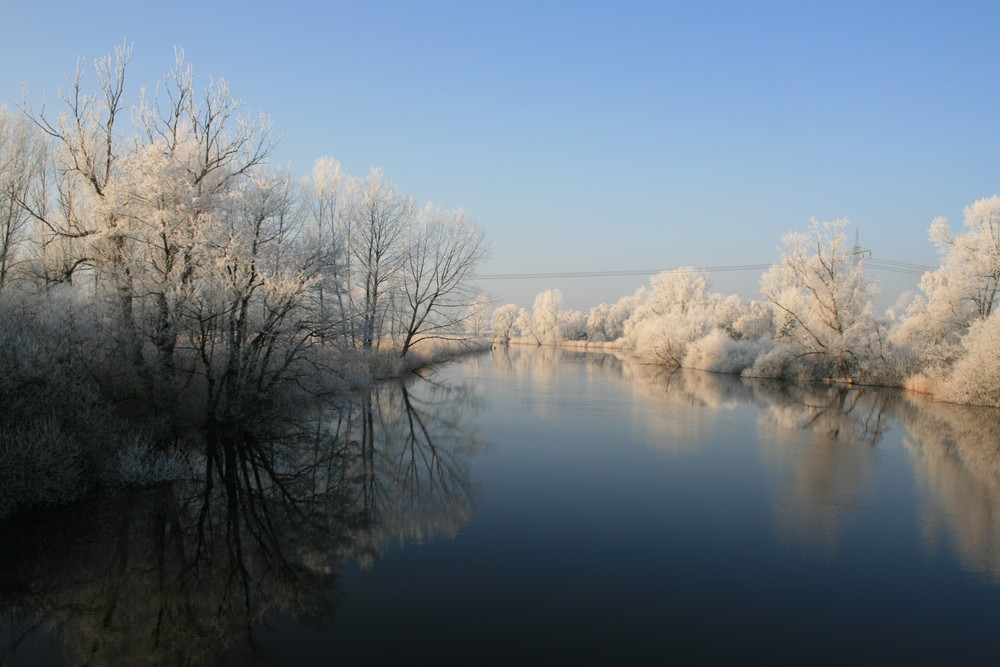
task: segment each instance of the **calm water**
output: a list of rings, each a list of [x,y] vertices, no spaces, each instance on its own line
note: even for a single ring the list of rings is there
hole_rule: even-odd
[[[0,527],[0,660],[20,664],[404,664],[613,664],[996,664],[1000,653],[1000,413],[943,405],[895,392],[832,387],[802,388],[687,372],[663,377],[614,355],[515,347],[442,369],[425,380],[385,387],[352,407],[317,411],[268,442],[215,442],[219,465],[196,480],[129,494],[105,494],[73,508],[36,513]]]

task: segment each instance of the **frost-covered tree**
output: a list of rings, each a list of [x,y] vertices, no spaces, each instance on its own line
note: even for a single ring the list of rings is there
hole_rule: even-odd
[[[563,340],[579,341],[588,339],[587,326],[587,317],[582,311],[572,310],[565,310],[560,313],[559,322],[559,326]]]
[[[922,292],[908,308],[906,315],[893,332],[893,341],[914,352],[918,372],[907,381],[907,387],[930,393],[943,400],[984,405],[999,405],[1000,399],[995,388],[997,373],[995,347],[998,323],[996,306],[1000,296],[1000,197],[995,196],[977,201],[965,209],[965,232],[955,233],[944,218],[938,218],[931,224],[930,237],[941,254],[942,262],[938,269],[923,276],[920,284]]]
[[[391,340],[403,354],[421,339],[460,329],[486,306],[469,286],[475,265],[488,248],[482,233],[463,212],[428,209],[426,218],[416,220],[413,205],[377,170],[357,182],[329,158],[318,161],[311,178],[303,181],[266,165],[273,143],[267,118],[247,116],[222,79],[199,91],[182,52],[155,96],[128,102],[125,77],[132,50],[125,45],[95,63],[97,87],[87,88],[82,65],[71,78],[59,113],[27,110],[21,122],[0,110],[0,321],[0,365],[11,379],[0,404],[1,440],[23,459],[37,458],[31,471],[57,470],[48,455],[70,454],[87,443],[68,465],[85,482],[101,461],[131,442],[141,458],[151,445],[166,457],[200,425],[216,434],[230,427],[253,429],[304,391],[323,392],[378,375],[376,355],[355,352]],[[404,367],[397,354],[393,356],[392,373]],[[12,412],[25,414],[16,424]]]
[[[762,338],[771,339],[774,335],[774,324],[773,313],[766,303],[759,300],[753,300],[749,304],[745,304],[733,321],[732,326],[734,337],[742,339],[757,339]]]
[[[395,185],[378,169],[372,169],[360,187],[352,204],[346,236],[349,259],[348,273],[350,301],[356,341],[365,349],[378,348],[387,318],[393,305],[393,288],[400,285],[399,273],[405,260],[404,249],[405,233],[415,213],[413,200],[398,193]]]
[[[481,339],[488,336],[489,330],[489,322],[488,320],[492,303],[489,297],[485,294],[478,294],[468,308],[465,331],[475,339]]]
[[[617,330],[611,311],[612,307],[607,304],[603,303],[590,309],[587,319],[587,329],[588,339],[597,342],[602,342],[616,339],[620,334]]]
[[[938,218],[931,224],[930,237],[942,256],[942,262],[938,269],[923,276],[920,285],[923,294],[916,298],[893,334],[893,340],[914,350],[925,373],[936,374],[950,366],[962,353],[961,341],[973,325],[990,317],[1000,296],[1000,197],[994,196],[976,202],[965,209],[965,232],[955,234],[944,218]]]
[[[204,234],[217,228],[220,209],[225,209],[231,199],[237,207],[245,207],[247,191],[262,195],[264,211],[279,210],[287,217],[292,196],[287,178],[251,180],[268,157],[273,146],[268,119],[239,116],[241,102],[233,96],[224,80],[216,80],[200,95],[195,87],[193,69],[184,59],[183,51],[177,50],[175,70],[164,80],[164,98],[140,103],[142,129],[149,146],[137,154],[140,164],[164,162],[164,175],[155,183],[147,183],[131,189],[130,196],[139,200],[147,210],[137,221],[146,228],[143,236],[151,252],[148,262],[153,271],[142,271],[145,276],[152,275],[154,284],[150,292],[155,304],[153,342],[156,347],[161,371],[170,374],[177,335],[174,311],[182,307],[192,279],[200,270],[203,260]]]
[[[318,257],[311,246],[296,243],[297,222],[295,201],[287,174],[262,171],[231,195],[226,209],[218,213],[218,220],[207,242],[207,256],[195,278],[191,296],[184,301],[183,318],[186,324],[187,344],[194,352],[194,373],[203,380],[207,396],[206,407],[211,419],[229,421],[247,417],[247,410],[255,409],[255,399],[268,396],[290,378],[300,383],[309,363],[305,352],[316,343],[314,293]]]
[[[132,49],[121,46],[114,55],[97,60],[98,92],[88,93],[83,83],[83,68],[78,68],[69,93],[62,95],[66,108],[54,122],[41,111],[34,122],[53,138],[59,158],[58,206],[33,211],[43,226],[43,246],[69,253],[53,262],[43,258],[43,265],[64,267],[54,278],[71,282],[81,269],[89,269],[99,293],[107,295],[116,303],[118,336],[124,352],[149,390],[164,399],[174,394],[175,352],[180,332],[179,318],[203,268],[211,261],[205,254],[230,195],[241,188],[268,156],[272,145],[268,121],[239,116],[240,102],[231,95],[225,82],[217,79],[200,94],[195,88],[192,69],[178,49],[175,66],[155,99],[141,99],[135,110],[131,134],[126,124],[125,76]]]
[[[632,295],[625,296],[612,305],[602,304],[592,308],[587,319],[587,329],[588,339],[598,342],[608,342],[618,340],[624,333],[625,322],[629,319],[638,304],[642,302],[646,290],[642,289]]]
[[[109,55],[95,61],[94,66],[98,81],[98,91],[90,92],[84,82],[85,69],[80,62],[70,80],[68,92],[59,91],[64,108],[55,120],[51,119],[44,108],[36,115],[28,105],[27,112],[37,126],[53,140],[55,165],[55,206],[31,210],[41,227],[40,241],[44,249],[54,248],[58,251],[54,259],[44,252],[40,261],[41,273],[51,282],[72,282],[80,270],[95,269],[104,283],[118,282],[109,286],[109,291],[116,291],[122,323],[133,326],[132,291],[129,282],[130,274],[125,270],[127,237],[119,228],[118,219],[110,208],[102,206],[108,186],[117,173],[119,158],[128,154],[137,144],[136,140],[129,141],[121,126],[127,119],[129,109],[124,99],[126,69],[131,57],[131,47],[123,45]],[[134,347],[129,350],[134,361],[138,351]]]
[[[350,256],[347,251],[347,232],[352,200],[358,186],[357,181],[343,170],[340,164],[330,157],[316,159],[311,177],[305,180],[302,190],[302,211],[303,229],[301,234],[302,242],[311,247],[316,256],[315,268],[316,276],[314,293],[316,316],[315,320],[316,334],[324,344],[335,343],[346,349],[352,346],[350,277],[348,272]]]
[[[962,341],[960,357],[947,372],[935,388],[934,394],[937,399],[967,404],[1000,407],[1000,319],[1000,311],[995,311],[988,318],[975,321],[970,327]]]
[[[41,211],[45,205],[48,153],[47,146],[34,125],[24,116],[14,114],[5,107],[0,107],[0,290],[28,262],[28,256],[22,249],[31,238],[32,210]]]
[[[481,229],[473,223],[464,210],[447,211],[427,206],[408,229],[405,240],[404,257],[400,271],[400,303],[397,314],[402,340],[399,354],[404,357],[412,346],[420,342],[457,333],[467,316],[478,295],[471,281],[478,265],[488,254],[489,248]]]
[[[871,373],[881,364],[884,353],[882,335],[873,314],[873,299],[878,289],[866,276],[863,263],[852,254],[846,238],[847,219],[832,222],[813,221],[808,233],[791,233],[782,238],[781,262],[773,267],[761,278],[761,293],[774,314],[778,347],[758,363],[753,372],[757,374],[852,378]]]
[[[948,226],[947,220],[939,217],[931,226],[931,238],[944,256],[944,263],[951,293],[939,295],[952,305],[952,311],[963,321],[985,320],[990,317],[1000,296],[1000,196],[994,196],[976,202],[965,209],[964,223],[968,231],[955,235]]]
[[[521,310],[516,304],[507,304],[497,308],[492,315],[490,323],[494,339],[506,345],[518,332],[518,322]]]
[[[393,183],[379,169],[373,169],[364,180],[353,179],[330,157],[317,160],[311,179],[305,181],[303,206],[304,240],[314,248],[318,278],[314,289],[323,328],[316,330],[325,343],[334,343],[341,348],[377,349],[384,343],[392,342],[403,357],[420,341],[453,336],[464,330],[479,295],[470,282],[476,267],[489,251],[484,235],[464,210],[447,210],[429,205],[418,211],[411,199],[400,194]]]
[[[523,312],[519,318],[517,325],[523,335],[529,336],[538,344],[555,344],[564,339],[560,318],[563,310],[563,295],[559,289],[550,289],[542,292],[536,296],[531,313]]]

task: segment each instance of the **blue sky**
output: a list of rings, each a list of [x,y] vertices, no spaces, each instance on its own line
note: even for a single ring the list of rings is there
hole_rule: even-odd
[[[943,216],[960,226],[964,206],[1000,191],[1000,39],[1000,2],[272,2],[86,3],[0,0],[0,103],[20,104],[23,84],[36,108],[45,95],[54,109],[56,92],[80,55],[90,61],[126,40],[135,46],[129,77],[133,89],[154,87],[173,64],[173,46],[183,46],[200,82],[224,77],[250,113],[266,112],[283,138],[273,160],[305,175],[316,157],[331,155],[358,177],[376,165],[417,201],[465,207],[493,242],[493,257],[481,272],[495,274],[631,270],[772,263],[783,233],[806,230],[811,219],[851,218],[876,258],[936,266],[937,256],[926,235],[932,218]],[[527,306],[540,290],[558,286],[571,307],[584,309],[632,293],[646,277],[486,281],[500,303],[512,301]],[[761,271],[713,273],[714,289],[754,296]],[[912,275],[876,274],[883,284],[882,307],[917,282]]]

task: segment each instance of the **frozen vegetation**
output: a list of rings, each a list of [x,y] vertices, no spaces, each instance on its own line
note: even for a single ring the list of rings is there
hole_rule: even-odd
[[[805,382],[830,381],[904,387],[947,401],[1000,408],[1000,316],[992,310],[1000,295],[1000,197],[995,196],[972,203],[965,211],[965,229],[957,233],[941,218],[930,226],[930,238],[941,252],[941,266],[923,276],[920,295],[900,318],[879,318],[873,310],[877,285],[867,277],[863,257],[853,253],[847,240],[849,221],[813,222],[806,233],[791,233],[782,238],[780,260],[760,278],[760,299],[748,301],[711,292],[707,275],[690,267],[654,275],[649,285],[611,305],[603,304],[592,308],[581,329],[582,314],[562,310],[562,295],[555,289],[539,294],[531,311],[509,304],[495,310],[492,320],[495,341],[518,339],[543,345],[578,340],[614,345],[653,365]]]
[[[485,304],[470,280],[489,248],[482,232],[464,211],[417,205],[376,168],[363,178],[352,177],[330,158],[318,159],[310,178],[300,179],[267,163],[275,141],[268,118],[246,115],[221,79],[200,90],[180,51],[173,71],[149,94],[130,100],[126,74],[131,48],[123,47],[72,76],[57,108],[0,109],[0,377],[0,516],[37,502],[62,502],[99,483],[136,484],[176,477],[190,451],[205,433],[254,428],[310,399],[365,386],[476,345],[467,331],[482,327]]]

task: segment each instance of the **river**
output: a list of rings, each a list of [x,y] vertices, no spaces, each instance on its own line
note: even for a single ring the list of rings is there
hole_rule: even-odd
[[[834,385],[806,387],[685,371],[668,375],[616,355],[560,348],[500,348],[405,383],[390,383],[350,404],[313,407],[269,439],[219,438],[195,462],[195,478],[149,489],[97,493],[82,503],[17,516],[0,526],[0,661],[18,664],[652,664],[996,664],[1000,640],[1000,411],[939,404],[904,392]]]

